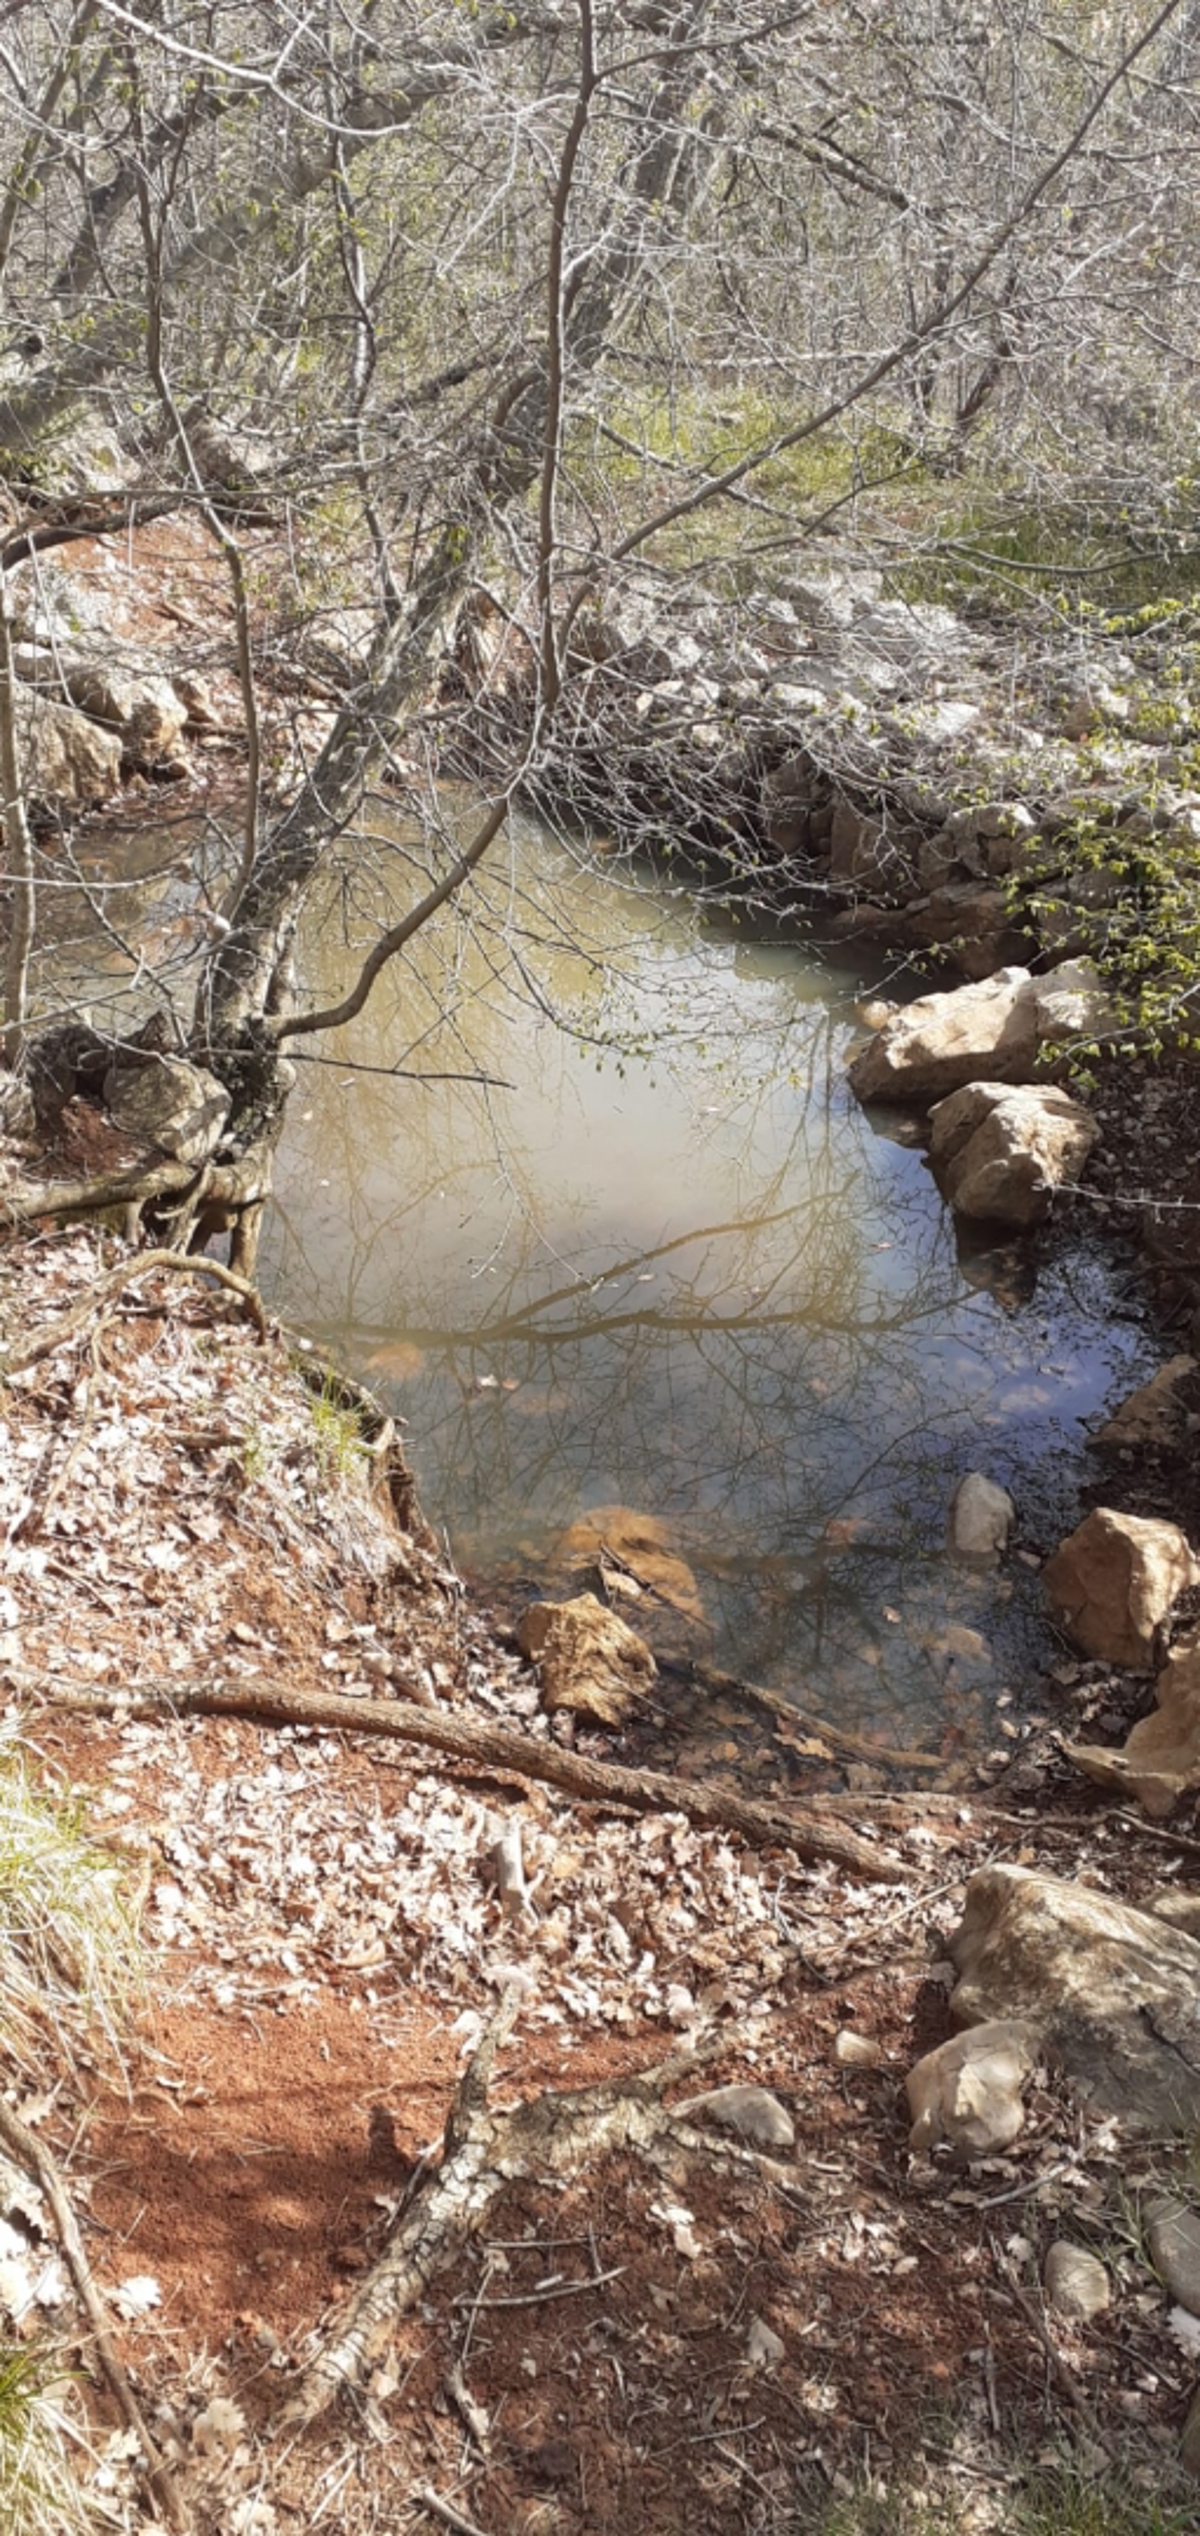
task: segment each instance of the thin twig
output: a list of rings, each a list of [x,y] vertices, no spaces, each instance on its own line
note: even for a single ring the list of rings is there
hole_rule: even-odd
[[[190,1276],[209,1276],[238,1296],[253,1319],[260,1338],[265,1339],[269,1331],[261,1298],[253,1284],[212,1258],[156,1248],[124,1262],[93,1286],[83,1304],[36,1330],[28,1340],[10,1347],[0,1341],[0,1376],[22,1370],[44,1358],[90,1324],[114,1296],[143,1277],[161,1271]]]
[[[427,2486],[418,2486],[413,2489],[412,2498],[414,2502],[456,2532],[456,2536],[486,2536],[486,2531]]]
[[[554,2284],[529,2293],[495,2298],[480,2298],[473,2301],[473,2313],[540,2305],[547,2301],[580,2294],[622,2276],[628,2267],[619,2266],[576,2281]],[[465,2305],[471,2302],[464,2298],[455,2303]]]

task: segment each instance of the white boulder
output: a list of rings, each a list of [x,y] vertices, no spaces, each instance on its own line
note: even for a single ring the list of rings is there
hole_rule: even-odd
[[[915,1102],[937,1100],[981,1078],[1008,1082],[1029,1080],[1037,1052],[1036,1010],[1029,971],[1015,966],[953,990],[923,997],[895,1014],[851,1063],[848,1080],[861,1101]]]
[[[1046,1214],[1053,1191],[1078,1181],[1099,1130],[1087,1109],[1055,1086],[1016,1086],[1000,1081],[976,1081],[939,1102],[931,1114],[931,1153],[936,1175],[954,1212],[973,1220],[1003,1222],[1024,1228]]]

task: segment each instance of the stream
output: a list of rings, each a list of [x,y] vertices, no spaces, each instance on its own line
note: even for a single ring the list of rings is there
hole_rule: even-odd
[[[378,985],[365,1015],[303,1066],[280,1152],[260,1271],[274,1305],[360,1375],[407,1424],[420,1495],[472,1583],[544,1591],[563,1529],[593,1507],[648,1512],[693,1571],[711,1630],[703,1651],[720,1666],[786,1691],[881,1739],[979,1744],[1050,1652],[1033,1559],[1076,1520],[1087,1428],[1147,1367],[1146,1339],[1114,1265],[1080,1231],[1037,1276],[1020,1246],[961,1255],[920,1150],[865,1118],[843,1082],[864,975],[817,961],[799,940],[751,933],[647,872],[583,857],[524,820],[477,885],[472,906],[421,935]],[[946,1513],[958,1478],[977,1467],[1010,1488],[1018,1507],[1018,1551],[997,1574],[969,1571],[946,1554]],[[390,887],[384,876],[316,911],[305,950],[307,981],[320,997],[341,993]],[[439,1009],[447,960],[456,981],[452,1013]]]

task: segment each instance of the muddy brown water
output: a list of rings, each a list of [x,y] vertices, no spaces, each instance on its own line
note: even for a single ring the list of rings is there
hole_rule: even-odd
[[[1018,1556],[992,1577],[965,1572],[945,1552],[947,1507],[959,1477],[979,1467],[1012,1489],[1026,1552],[1044,1550],[1075,1517],[1089,1423],[1143,1372],[1148,1352],[1120,1271],[1079,1231],[1036,1276],[1019,1248],[963,1256],[920,1152],[864,1118],[843,1080],[864,980],[783,936],[754,935],[652,876],[566,848],[525,821],[487,869],[469,910],[419,938],[356,1023],[302,1067],[282,1146],[261,1274],[276,1306],[369,1382],[406,1422],[422,1499],[471,1580],[536,1590],[556,1577],[555,1542],[582,1513],[612,1504],[652,1514],[693,1570],[710,1623],[709,1656],[893,1741],[989,1737],[1050,1652],[1033,1566]],[[390,879],[330,899],[308,927],[306,981],[322,997],[342,991]],[[447,959],[455,977],[452,1011],[442,1011]]]

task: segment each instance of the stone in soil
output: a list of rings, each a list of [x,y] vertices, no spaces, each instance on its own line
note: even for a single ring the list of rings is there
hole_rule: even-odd
[[[913,2119],[909,2143],[915,2151],[946,2145],[960,2161],[985,2156],[1010,2145],[1024,2125],[1023,2090],[1038,2060],[1038,2029],[1027,2021],[1002,2017],[982,2023],[942,2043],[918,2062],[905,2081]]]
[[[1042,2038],[1047,2060],[1062,2069],[1090,2110],[1117,2116],[1128,2129],[1165,2136],[1194,2131],[1200,2121],[1200,1943],[1152,1912],[1138,1910],[1099,1890],[1005,1864],[977,1871],[968,1886],[963,1917],[947,1948],[960,1977],[950,2005],[956,2021],[967,2026],[1004,2017],[1028,2019]]]
[[[1147,2241],[1153,2265],[1174,2299],[1191,2314],[1200,2317],[1200,2214],[1175,2196],[1163,2196],[1152,2203],[1147,2214]]]
[[[1098,2258],[1089,2251],[1067,2240],[1060,2239],[1053,2242],[1047,2252],[1043,2276],[1047,2302],[1059,2314],[1068,2318],[1086,2320],[1107,2310],[1111,2302],[1111,2287],[1107,2271]]]

